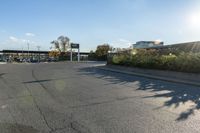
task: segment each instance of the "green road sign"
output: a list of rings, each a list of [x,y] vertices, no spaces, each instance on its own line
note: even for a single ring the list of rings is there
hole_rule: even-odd
[[[79,48],[79,44],[73,43],[71,43],[71,48],[77,48],[78,49]]]

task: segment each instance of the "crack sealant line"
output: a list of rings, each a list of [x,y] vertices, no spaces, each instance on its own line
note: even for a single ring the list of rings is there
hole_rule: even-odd
[[[46,125],[50,130],[50,133],[53,129],[48,123],[45,116],[37,103],[30,90],[29,91],[29,87],[25,84],[24,83],[25,88],[26,88],[30,95],[33,100],[33,102],[35,106],[39,112],[43,119]]]

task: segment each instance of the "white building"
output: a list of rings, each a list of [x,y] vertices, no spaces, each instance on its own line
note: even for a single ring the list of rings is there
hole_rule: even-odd
[[[152,47],[163,46],[164,44],[164,42],[158,41],[138,41],[140,42],[136,42],[136,44],[133,44],[133,48],[147,48]]]

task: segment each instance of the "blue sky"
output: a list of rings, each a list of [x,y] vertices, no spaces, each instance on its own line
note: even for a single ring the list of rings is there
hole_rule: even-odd
[[[35,50],[37,45],[40,45],[42,50],[48,50],[51,46],[50,42],[59,36],[62,35],[68,36],[72,42],[79,43],[81,44],[81,51],[89,51],[96,48],[97,45],[105,43],[109,43],[114,47],[129,47],[131,43],[142,40],[161,40],[165,42],[165,44],[169,44],[192,41],[200,41],[200,0],[0,0],[0,49],[27,49],[27,40],[30,44],[31,49]]]

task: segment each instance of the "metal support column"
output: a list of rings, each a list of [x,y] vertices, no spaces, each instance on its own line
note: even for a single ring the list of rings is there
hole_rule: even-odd
[[[78,48],[78,63],[80,60],[80,48]]]
[[[72,47],[71,50],[70,61],[73,61],[72,58],[73,60],[72,55],[73,57],[72,51]]]

